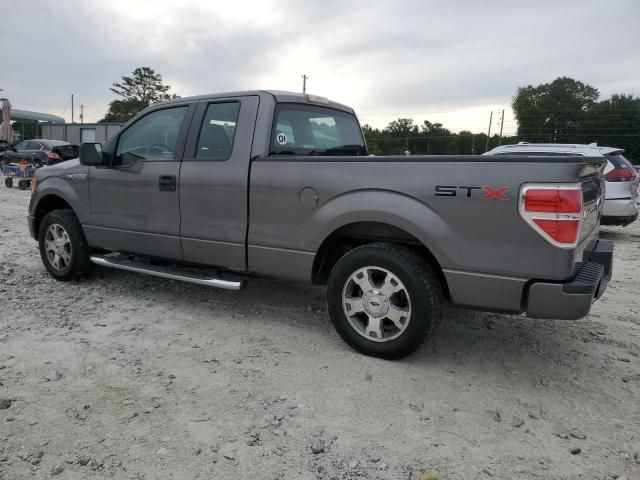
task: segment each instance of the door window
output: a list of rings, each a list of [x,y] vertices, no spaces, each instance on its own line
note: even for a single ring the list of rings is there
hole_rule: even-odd
[[[30,141],[27,143],[26,150],[40,150],[42,149],[42,145],[39,144],[39,143],[32,141]]]
[[[29,142],[25,140],[26,141],[22,141],[15,145],[14,148],[19,151],[22,150],[26,150]]]
[[[142,160],[163,161],[175,160],[175,150],[181,126],[188,107],[182,106],[155,111],[141,118],[120,135],[113,165],[130,165]]]
[[[231,156],[237,123],[240,107],[240,102],[229,102],[225,103],[217,103],[209,105],[201,128],[196,153],[196,158],[206,160],[226,160]]]

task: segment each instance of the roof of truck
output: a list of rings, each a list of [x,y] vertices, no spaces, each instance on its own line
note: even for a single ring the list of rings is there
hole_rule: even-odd
[[[215,99],[220,98],[237,97],[257,95],[258,96],[267,94],[273,96],[278,103],[305,103],[314,105],[325,106],[342,110],[354,114],[354,110],[348,106],[328,99],[324,97],[296,92],[283,91],[279,90],[247,90],[245,91],[237,91],[207,94],[195,96],[177,98],[161,103],[179,103],[187,101]]]

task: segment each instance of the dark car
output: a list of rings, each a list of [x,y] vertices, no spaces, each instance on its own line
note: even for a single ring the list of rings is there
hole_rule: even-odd
[[[78,156],[78,146],[63,141],[43,139],[33,139],[31,140],[24,140],[9,148],[0,152],[0,164],[15,163],[25,160],[37,167],[55,164]]]

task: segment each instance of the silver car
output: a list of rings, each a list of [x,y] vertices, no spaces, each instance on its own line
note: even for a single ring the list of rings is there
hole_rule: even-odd
[[[640,182],[640,176],[629,160],[624,157],[624,150],[619,148],[598,146],[597,144],[541,144],[522,142],[517,144],[498,146],[483,155],[527,155],[531,156],[540,155],[558,155],[575,154],[590,157],[602,155],[608,160],[604,171],[606,183],[606,192],[601,224],[606,225],[618,225],[625,226],[635,221],[638,217],[639,208],[638,197],[638,186]]]

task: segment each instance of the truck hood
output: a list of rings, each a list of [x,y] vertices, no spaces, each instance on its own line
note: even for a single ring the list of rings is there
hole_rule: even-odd
[[[39,181],[52,176],[60,176],[79,173],[84,174],[88,173],[88,167],[80,164],[78,157],[73,159],[58,163],[54,165],[43,167],[37,170],[34,177]]]

